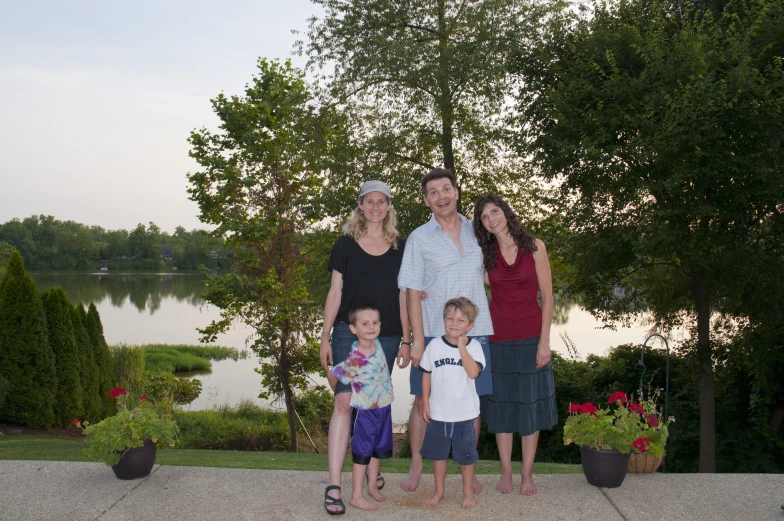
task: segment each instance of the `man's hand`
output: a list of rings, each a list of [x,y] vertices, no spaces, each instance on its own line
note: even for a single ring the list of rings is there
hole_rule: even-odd
[[[413,366],[418,368],[421,360],[423,356],[425,348],[424,342],[424,338],[418,339],[415,338],[412,345],[410,355],[411,362]]]
[[[329,367],[333,366],[333,358],[332,347],[330,342],[328,338],[322,337],[320,343],[320,358],[321,364],[325,371],[329,373]]]
[[[429,424],[431,416],[430,411],[430,407],[428,402],[423,403],[423,418],[425,422]]]
[[[399,349],[397,359],[397,363],[398,367],[402,369],[407,367],[411,359],[410,354],[410,346],[406,344],[402,344]]]
[[[540,339],[537,350],[536,361],[536,367],[541,368],[548,364],[551,359],[551,351],[548,339]]]

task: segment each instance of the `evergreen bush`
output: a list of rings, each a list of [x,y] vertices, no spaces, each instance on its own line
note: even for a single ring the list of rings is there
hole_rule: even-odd
[[[113,415],[117,412],[115,400],[110,397],[111,390],[117,387],[116,382],[112,357],[105,339],[103,329],[98,311],[94,303],[90,303],[86,316],[86,328],[89,335],[95,357],[95,361],[98,373],[98,395],[100,399],[101,407],[101,419]]]
[[[54,355],[48,341],[45,314],[40,294],[35,283],[24,269],[24,262],[18,251],[13,251],[6,273],[0,283],[0,376],[8,381],[9,391],[0,413],[0,420],[21,424],[36,428],[49,428],[55,421],[53,407],[57,385]]]
[[[94,351],[85,325],[86,321],[86,311],[80,302],[79,304],[71,308],[70,315],[76,341],[79,349],[80,365],[80,379],[83,391],[83,414],[82,418],[91,422],[96,422],[102,419],[101,412],[101,400],[99,394],[99,372],[96,364]]]
[[[83,391],[80,379],[80,360],[79,351],[70,315],[71,306],[65,293],[59,286],[46,291],[41,294],[46,315],[49,344],[54,354],[55,360],[55,368],[58,382],[54,405],[55,424],[61,427],[68,427],[73,419],[82,416],[84,412],[82,395]]]

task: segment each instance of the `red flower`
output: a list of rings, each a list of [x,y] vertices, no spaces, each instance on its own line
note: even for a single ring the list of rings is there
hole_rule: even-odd
[[[644,408],[640,405],[636,403],[634,403],[629,405],[628,409],[631,411],[636,412],[642,415],[646,413],[645,412]]]
[[[585,402],[585,403],[581,405],[578,411],[579,413],[584,414],[591,414],[596,412],[597,408],[590,402]]]
[[[145,402],[146,402],[147,398],[145,395],[141,395],[140,397],[140,401]]]
[[[659,421],[658,420],[654,414],[650,414],[646,416],[646,419],[649,425],[655,427],[659,425]]]
[[[626,404],[628,401],[627,395],[623,392],[617,391],[610,395],[609,400],[608,398],[608,403],[612,404],[617,402],[621,400],[622,404]]]
[[[110,397],[115,398],[116,398],[122,395],[126,395],[127,394],[124,388],[120,387],[119,387],[112,389],[110,392]]]
[[[636,449],[642,452],[646,451],[649,447],[651,443],[648,437],[641,437],[634,441],[632,446]]]
[[[72,425],[77,425],[79,424],[79,420],[80,419],[76,418],[72,420]]]
[[[569,408],[569,413],[579,413],[580,411],[581,405],[579,404],[574,403],[570,403]]]

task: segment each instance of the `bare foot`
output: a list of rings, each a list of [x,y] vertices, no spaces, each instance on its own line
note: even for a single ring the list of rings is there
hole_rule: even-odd
[[[522,478],[520,490],[520,495],[528,496],[532,496],[537,493],[537,489],[533,482],[532,476],[523,476]]]
[[[473,493],[477,494],[481,493],[484,489],[484,487],[478,480],[476,476],[473,477],[472,485],[472,489]]]
[[[379,502],[383,501],[387,499],[387,497],[381,493],[378,489],[373,489],[375,490],[368,489],[368,495],[369,495],[374,499]]]
[[[434,507],[437,506],[440,501],[444,496],[444,494],[445,493],[436,491],[433,496],[428,499],[425,503],[426,503],[426,505]]]
[[[415,491],[418,487],[421,477],[421,471],[415,474],[414,471],[410,471],[406,477],[401,483],[401,489],[407,492],[411,492]]]
[[[508,494],[512,492],[512,485],[511,468],[508,473],[502,472],[501,476],[496,486],[496,490],[503,494]]]
[[[464,494],[463,500],[461,506],[462,508],[471,509],[469,508],[474,508],[476,505],[475,500],[473,496],[473,494]]]
[[[368,511],[374,511],[379,509],[378,506],[371,503],[363,496],[356,497],[352,496],[349,502],[351,505],[357,508]]]

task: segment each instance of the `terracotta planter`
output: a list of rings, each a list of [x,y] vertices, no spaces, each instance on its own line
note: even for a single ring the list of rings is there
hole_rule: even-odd
[[[584,446],[580,448],[584,474],[589,484],[599,487],[610,488],[615,488],[620,486],[625,478],[629,462],[629,454],[624,454],[614,450],[607,451],[603,450],[597,450]]]
[[[631,452],[627,469],[629,473],[654,473],[660,468],[663,459],[662,457],[647,453],[632,453]]]
[[[127,449],[118,463],[111,467],[118,479],[127,480],[137,479],[148,476],[151,472],[155,459],[157,448],[156,444],[149,439],[145,439],[142,447]]]

